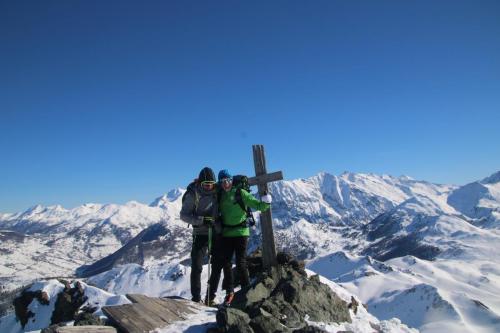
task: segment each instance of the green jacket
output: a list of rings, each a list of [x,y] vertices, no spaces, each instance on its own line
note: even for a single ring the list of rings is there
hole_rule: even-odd
[[[240,205],[236,202],[235,197],[237,189],[233,187],[230,191],[227,192],[223,191],[220,201],[219,211],[221,213],[223,225],[223,231],[222,235],[225,237],[232,237],[249,236],[250,232],[248,226],[242,227],[229,227],[240,224],[246,220],[246,212],[241,209]],[[245,205],[256,210],[264,211],[270,208],[270,204],[265,203],[258,200],[253,195],[242,189],[241,194],[242,200]]]

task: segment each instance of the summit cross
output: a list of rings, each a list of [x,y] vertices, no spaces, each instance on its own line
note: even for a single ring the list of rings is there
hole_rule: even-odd
[[[268,183],[284,179],[281,171],[267,173],[266,167],[266,163],[263,145],[253,145],[253,156],[256,176],[249,178],[249,186],[257,185],[260,197],[268,193]],[[267,269],[277,264],[275,241],[273,230],[271,209],[269,209],[261,213],[260,218],[262,238],[262,255],[264,268]]]

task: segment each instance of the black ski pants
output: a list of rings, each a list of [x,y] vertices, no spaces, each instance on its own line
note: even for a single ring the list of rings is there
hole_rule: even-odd
[[[222,270],[224,273],[224,278],[222,284],[222,288],[228,292],[231,290],[232,292],[232,283],[229,282],[232,277],[231,275],[232,271],[232,264],[230,260],[228,262],[225,258],[225,249],[223,245],[223,240],[220,235],[217,239],[217,244],[212,252],[211,267],[211,274],[209,278],[210,298],[212,300],[215,298]]]
[[[193,238],[191,254],[191,273],[190,277],[192,300],[198,303],[201,299],[201,276],[203,265],[204,258],[207,254],[208,244],[208,235],[193,235]]]
[[[220,251],[222,255],[217,257],[214,261],[212,276],[210,278],[210,290],[216,290],[219,282],[221,270],[224,269],[224,276],[225,284],[223,281],[223,288],[225,288],[227,292],[234,292],[234,286],[231,265],[233,255],[236,255],[236,268],[239,274],[242,288],[247,286],[250,284],[248,271],[246,261],[246,253],[248,241],[248,236],[241,236],[239,237],[222,237]]]
[[[208,253],[208,235],[193,235],[193,238],[191,254],[191,272],[190,279],[192,300],[197,302],[201,300],[201,276],[204,260]],[[222,246],[222,239],[221,235],[213,234],[212,237],[212,253],[211,262],[212,276],[214,270],[217,265],[214,263],[223,263],[222,254],[221,250]],[[231,271],[231,263],[227,265],[221,265],[221,268],[224,267],[224,273],[223,288],[227,290],[227,276],[227,271]],[[219,269],[216,288],[210,287],[211,293],[215,296],[216,289],[220,278],[220,269]]]

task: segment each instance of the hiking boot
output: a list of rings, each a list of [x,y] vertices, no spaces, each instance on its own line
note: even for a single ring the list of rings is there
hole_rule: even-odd
[[[201,299],[201,297],[193,297],[192,296],[191,301],[195,303],[199,303],[204,304]]]
[[[234,292],[230,292],[228,293],[227,293],[225,298],[224,301],[224,306],[229,306],[233,300],[234,298]]]
[[[215,307],[216,304],[214,298],[216,297],[212,297],[209,299],[205,298],[205,300],[203,304],[210,307]]]

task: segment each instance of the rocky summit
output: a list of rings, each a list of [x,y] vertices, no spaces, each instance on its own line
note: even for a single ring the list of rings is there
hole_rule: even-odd
[[[314,322],[332,323],[351,322],[351,318],[349,310],[351,306],[334,293],[328,286],[322,283],[317,275],[308,277],[301,263],[288,255],[282,253],[278,256],[280,264],[269,271],[262,271],[256,274],[254,282],[250,287],[238,291],[230,308],[220,308],[216,316],[219,332],[245,332],[254,333],[299,332],[322,332],[318,328],[308,326],[306,320]]]

